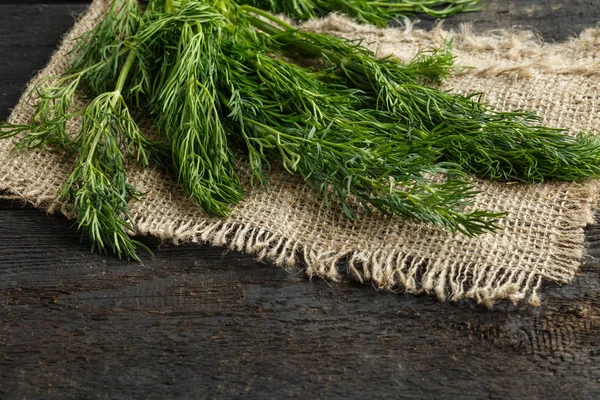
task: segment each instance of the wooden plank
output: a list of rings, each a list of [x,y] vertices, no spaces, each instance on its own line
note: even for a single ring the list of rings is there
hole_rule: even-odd
[[[114,398],[287,397],[358,398],[363,396],[421,398],[598,398],[600,394],[600,264],[590,258],[571,286],[545,285],[542,309],[518,308],[501,303],[488,311],[469,302],[441,303],[431,298],[382,293],[355,283],[329,284],[323,281],[307,282],[303,275],[254,261],[250,256],[206,246],[173,247],[150,238],[143,241],[156,251],[154,256],[144,255],[142,265],[92,253],[68,221],[13,202],[0,201],[0,398]],[[0,5],[0,119],[5,116],[34,70],[41,68],[57,42],[83,4],[19,5]],[[494,2],[479,18],[477,29],[498,26],[508,27],[524,18],[526,4],[546,7],[553,4],[572,5],[575,1],[501,1]],[[573,11],[574,22],[600,18],[592,1],[579,1],[581,18]],[[600,227],[592,227],[587,233],[590,256],[600,256]],[[556,25],[552,32],[558,39],[570,35],[566,25]],[[27,23],[39,28],[29,32]]]
[[[462,14],[453,17],[444,22],[445,26],[455,29],[464,23],[471,23],[476,32],[483,32],[494,29],[523,29],[535,31],[539,37],[547,41],[560,41],[575,36],[586,28],[597,26],[600,21],[600,4],[595,0],[485,0],[480,2],[487,8],[477,13]],[[418,26],[425,28],[433,26],[436,21],[428,18],[421,18],[421,22]]]
[[[89,2],[76,2],[64,4],[21,4],[17,2],[13,4],[0,4],[0,122],[8,117],[10,109],[16,104],[26,84],[48,61],[50,56],[55,49],[63,34],[73,25],[74,17],[85,10]]]

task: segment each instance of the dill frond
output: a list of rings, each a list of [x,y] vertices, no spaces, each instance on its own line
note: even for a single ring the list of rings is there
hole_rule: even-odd
[[[138,30],[142,17],[142,13],[136,0],[113,0],[112,4],[105,13],[101,16],[97,25],[77,38],[75,46],[71,51],[72,55],[69,74],[76,74],[80,76],[87,93],[93,93],[98,94],[112,91],[116,85],[123,65],[129,53],[130,45],[129,41]]]
[[[239,178],[234,170],[234,158],[221,119],[216,79],[220,66],[218,62],[221,38],[221,30],[227,21],[217,10],[205,3],[190,2],[177,11],[148,23],[137,39],[138,46],[151,46],[159,39],[161,47],[174,49],[171,54],[165,54],[157,73],[158,77],[150,105],[150,111],[155,117],[155,124],[166,136],[171,146],[173,163],[179,182],[183,184],[188,194],[196,200],[207,213],[223,216],[228,213],[229,205],[239,202],[243,197]]]
[[[0,126],[0,138],[6,138],[16,136],[26,132],[15,145],[16,150],[28,150],[39,149],[49,151],[65,151],[71,154],[76,148],[76,144],[67,132],[67,122],[81,113],[75,109],[75,94],[82,78],[78,75],[59,78],[51,77],[39,80],[27,95],[28,101],[35,101],[36,105],[31,122],[27,124],[11,125],[7,124]]]
[[[147,166],[150,143],[143,135],[132,118],[120,93],[116,91],[105,93],[97,97],[88,105],[83,113],[82,127],[78,139],[79,151],[74,168],[60,192],[59,199],[71,203],[76,216],[78,228],[91,238],[93,249],[106,250],[118,255],[137,259],[136,247],[144,247],[141,243],[130,238],[128,233],[135,232],[128,209],[129,199],[138,199],[142,194],[126,182],[127,174],[125,166],[126,155],[130,155]]]

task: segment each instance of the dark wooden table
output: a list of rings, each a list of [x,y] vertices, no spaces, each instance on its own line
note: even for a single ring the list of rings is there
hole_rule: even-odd
[[[148,238],[143,241],[157,251],[138,264],[92,254],[68,221],[10,201],[0,201],[0,398],[200,398],[205,397],[300,398],[458,398],[600,398],[600,263],[589,259],[572,285],[560,287],[549,284],[542,290],[544,305],[540,309],[520,308],[502,304],[488,310],[469,302],[441,303],[432,298],[383,293],[351,282],[331,284],[321,281],[309,282],[304,277],[220,248],[193,246],[173,247]],[[0,5],[0,121],[6,118],[32,74],[44,65],[65,31],[73,24],[74,16],[86,9],[87,2],[5,1]],[[490,0],[486,11],[448,19],[447,26],[474,20],[476,30],[516,26],[532,28],[548,40],[561,41],[600,21],[599,0]],[[600,255],[600,227],[591,227],[587,233],[590,256]],[[421,26],[431,26],[433,21],[423,20]]]

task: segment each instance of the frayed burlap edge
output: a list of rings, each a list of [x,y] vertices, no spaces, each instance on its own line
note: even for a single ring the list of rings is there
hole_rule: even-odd
[[[201,216],[192,223],[178,222],[159,226],[148,220],[139,203],[132,204],[132,214],[140,234],[153,235],[172,242],[207,242],[256,255],[260,259],[267,259],[278,265],[293,267],[303,266],[308,276],[339,280],[346,273],[361,282],[371,282],[378,289],[434,294],[442,300],[457,300],[468,298],[489,306],[499,299],[507,299],[515,303],[525,301],[534,306],[540,305],[538,290],[544,278],[562,283],[570,281],[578,269],[583,253],[583,227],[594,222],[594,211],[599,187],[595,182],[573,187],[573,198],[577,198],[556,233],[560,248],[553,256],[553,268],[527,271],[510,266],[483,264],[479,262],[458,262],[451,257],[434,259],[402,250],[372,251],[353,248],[331,250],[317,242],[309,243],[253,224],[211,219]],[[488,60],[486,65],[479,64],[476,69],[462,72],[476,76],[507,76],[513,79],[530,77],[536,74],[568,74],[588,77],[598,75],[597,60],[594,49],[599,42],[600,30],[590,30],[565,44],[545,45],[531,34],[500,31],[484,36],[474,35],[467,26],[454,34],[444,31],[440,26],[431,32],[416,30],[409,26],[404,29],[380,29],[356,24],[345,18],[334,15],[322,20],[308,22],[304,27],[316,31],[324,31],[351,37],[363,37],[368,45],[371,36],[377,36],[379,47],[373,49],[381,56],[393,53],[403,60],[419,51],[438,46],[448,37],[454,37],[455,51],[460,64],[465,65],[479,53],[498,54],[498,62]],[[19,184],[3,175],[0,179],[0,190],[5,191],[4,198],[20,198],[50,213],[59,212],[69,216],[68,206],[56,201],[56,197],[37,190],[20,191]],[[89,28],[103,7],[103,0],[96,0],[85,15],[68,35],[47,66],[32,82],[51,71],[56,72],[56,64],[63,62],[70,44],[77,33]],[[404,41],[409,49],[404,54],[397,54],[385,46],[386,42]],[[131,180],[135,182],[138,176],[149,171],[133,171]],[[21,110],[16,109],[10,117],[13,121]]]

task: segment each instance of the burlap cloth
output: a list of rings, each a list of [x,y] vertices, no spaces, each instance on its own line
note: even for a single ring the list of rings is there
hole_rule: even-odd
[[[337,212],[325,209],[317,195],[300,180],[280,172],[274,172],[268,192],[261,187],[249,188],[246,200],[234,208],[230,217],[224,220],[207,217],[172,180],[153,169],[131,170],[130,182],[147,194],[142,201],[129,204],[138,232],[174,242],[205,242],[249,253],[278,265],[305,268],[307,276],[338,280],[345,274],[362,282],[371,282],[376,288],[418,293],[431,293],[442,299],[456,300],[470,298],[488,305],[499,299],[538,305],[540,301],[537,292],[543,279],[564,283],[570,281],[579,268],[583,254],[584,226],[593,222],[599,183],[552,183],[532,185],[509,183],[483,183],[475,202],[476,208],[508,212],[499,232],[470,238],[425,225],[379,215],[365,215],[351,223]],[[547,125],[569,128],[570,132],[592,131],[600,127],[600,29],[587,30],[577,38],[561,44],[542,44],[530,33],[491,32],[485,36],[473,35],[467,28],[451,34],[440,27],[431,32],[410,29],[380,29],[358,25],[338,15],[306,24],[307,29],[355,38],[360,37],[381,56],[392,53],[402,60],[408,60],[419,50],[440,46],[445,37],[453,36],[458,64],[475,67],[449,80],[446,86],[460,92],[485,92],[485,100],[500,110],[524,109],[537,112]],[[57,193],[71,169],[59,154],[33,153],[11,154],[12,142],[2,141],[0,145],[0,189],[8,196],[18,196],[49,212],[60,211],[68,215],[68,208],[56,201]],[[68,62],[67,54],[74,37],[89,29],[109,1],[95,0],[88,11],[70,32],[47,66],[33,81],[43,76],[62,74]],[[28,122],[33,108],[22,100],[10,117],[10,122]]]

